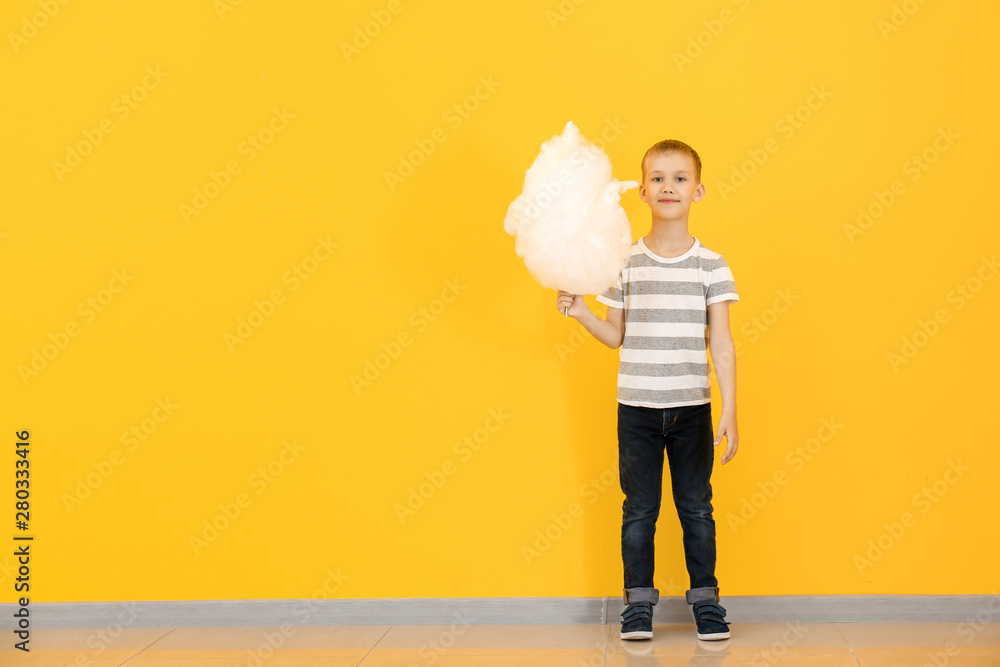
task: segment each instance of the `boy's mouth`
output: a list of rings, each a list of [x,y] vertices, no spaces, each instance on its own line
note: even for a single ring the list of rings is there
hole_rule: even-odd
[[[658,199],[659,203],[667,203],[665,204],[674,203],[678,203],[679,201],[678,199],[666,198],[662,199]]]

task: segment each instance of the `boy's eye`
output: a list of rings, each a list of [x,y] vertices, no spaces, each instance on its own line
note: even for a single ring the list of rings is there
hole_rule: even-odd
[[[682,181],[686,179],[683,177],[677,177],[677,178],[678,181]]]
[[[661,180],[661,177],[654,177],[653,180],[656,181]]]

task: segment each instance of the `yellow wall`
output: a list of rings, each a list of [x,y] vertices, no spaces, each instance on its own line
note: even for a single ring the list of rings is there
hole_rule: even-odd
[[[723,594],[987,593],[1000,582],[988,564],[999,549],[996,404],[997,251],[997,4],[985,2],[645,2],[373,3],[69,2],[15,0],[4,4],[2,215],[0,245],[4,324],[0,404],[7,449],[0,487],[11,545],[15,430],[31,431],[32,601],[306,598],[322,590],[345,598],[621,595],[615,399],[617,356],[556,312],[554,294],[532,281],[501,224],[541,143],[573,120],[590,139],[602,138],[620,180],[638,178],[639,157],[656,140],[678,137],[700,150],[708,196],[692,210],[691,232],[729,259],[742,299],[731,311],[738,361],[740,454],[714,476]],[[687,588],[676,517],[667,498],[657,536],[657,584],[665,596]],[[633,189],[622,198],[637,238],[649,230],[649,212]],[[0,556],[1,599],[13,601],[14,556]],[[413,492],[427,496],[411,514],[399,514]]]

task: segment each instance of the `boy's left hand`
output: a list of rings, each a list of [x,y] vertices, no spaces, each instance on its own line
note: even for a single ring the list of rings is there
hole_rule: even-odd
[[[714,444],[717,447],[725,436],[727,440],[727,446],[720,463],[725,464],[734,457],[737,451],[739,438],[738,434],[737,423],[735,415],[724,413],[720,419]]]

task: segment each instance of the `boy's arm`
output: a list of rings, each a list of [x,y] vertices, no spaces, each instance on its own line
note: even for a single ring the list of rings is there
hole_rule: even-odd
[[[738,448],[738,439],[736,400],[736,363],[735,350],[729,323],[729,301],[721,301],[708,305],[709,346],[723,401],[723,410],[714,444],[719,446],[724,435],[727,440],[726,450],[720,462],[724,465],[735,456]]]
[[[624,326],[623,309],[609,306],[606,320],[598,317],[589,309],[582,295],[573,295],[561,290],[557,293],[557,307],[561,313],[568,309],[568,315],[578,320],[591,335],[610,348],[615,349],[622,345],[624,337]]]
[[[623,308],[608,306],[607,313],[607,319],[602,319],[593,314],[589,309],[581,316],[576,319],[598,340],[614,350],[622,345],[624,337],[624,327]]]

